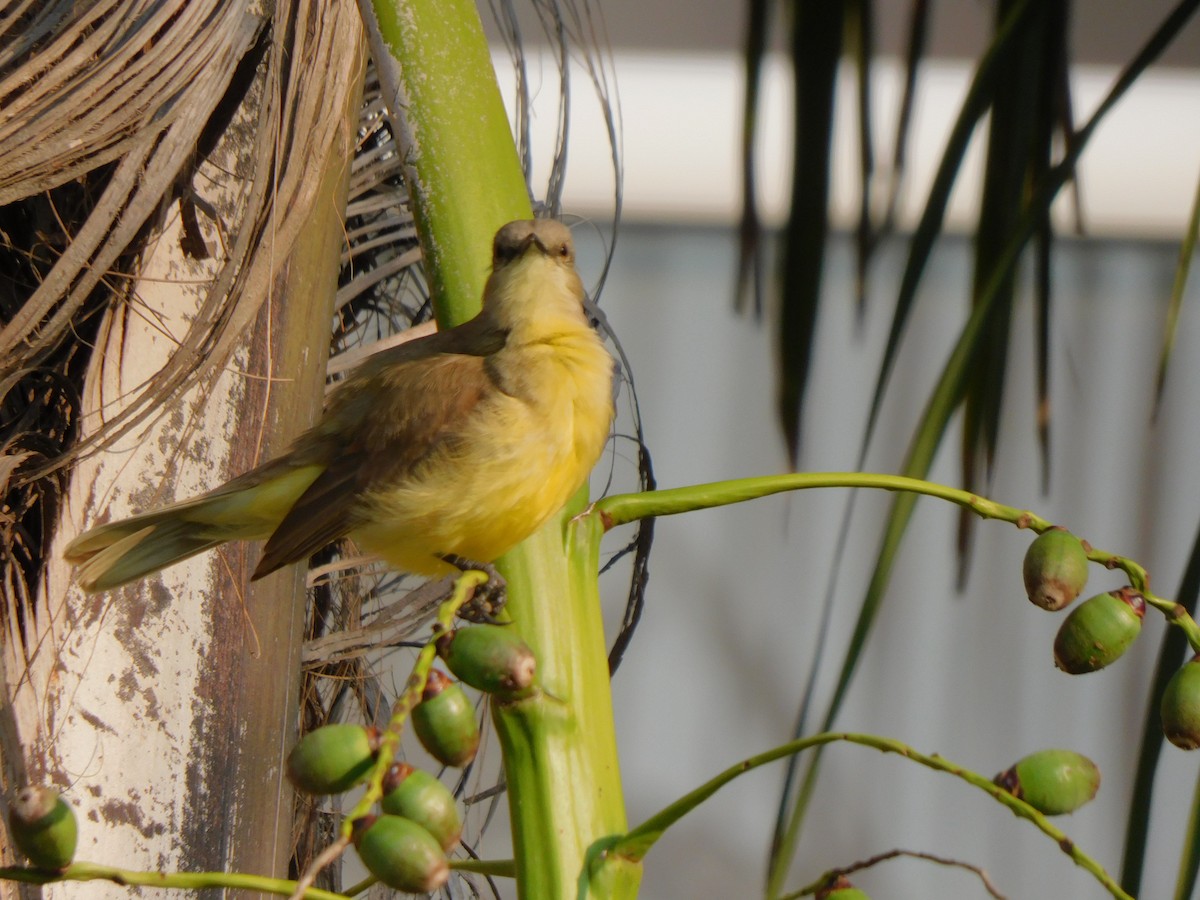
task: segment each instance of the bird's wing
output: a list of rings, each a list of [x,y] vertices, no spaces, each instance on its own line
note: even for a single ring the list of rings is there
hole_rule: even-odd
[[[463,422],[492,386],[484,355],[446,352],[416,354],[395,354],[386,366],[374,366],[333,394],[325,421],[314,432],[312,448],[298,448],[300,459],[317,452],[328,462],[324,470],[295,503],[268,540],[253,578],[259,578],[287,564],[303,559],[364,523],[366,513],[360,500],[365,493],[399,483],[435,449],[455,440]]]
[[[353,471],[359,458],[353,454],[345,454],[334,461],[305,491],[281,521],[264,546],[263,553],[252,576],[253,581],[289,564],[307,558],[323,547],[346,534],[353,527],[352,518],[353,501],[356,495],[352,478],[348,477]]]

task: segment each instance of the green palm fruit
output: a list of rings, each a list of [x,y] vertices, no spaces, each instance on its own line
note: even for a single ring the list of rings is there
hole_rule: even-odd
[[[871,900],[865,891],[853,886],[851,882],[843,876],[838,876],[833,882],[818,890],[815,896],[815,900]]]
[[[1090,598],[1074,610],[1063,623],[1054,641],[1054,657],[1056,666],[1068,674],[1083,674],[1104,668],[1122,656],[1139,634],[1145,610],[1145,601],[1141,594],[1127,586],[1117,591],[1100,594]]]
[[[289,780],[297,790],[307,794],[320,795],[342,793],[364,780],[375,760],[379,737],[377,729],[349,723],[333,723],[313,730],[300,739],[287,758],[286,771]]]
[[[405,817],[421,825],[437,839],[444,850],[448,851],[458,843],[462,828],[455,798],[449,789],[433,775],[404,763],[394,763],[383,778],[381,807],[384,813]]]
[[[1175,673],[1165,689],[1161,700],[1160,711],[1164,734],[1171,743],[1185,750],[1193,750],[1200,747],[1200,653]]]
[[[995,776],[994,783],[1049,817],[1073,812],[1094,798],[1099,788],[1100,774],[1098,767],[1089,759],[1071,750],[1049,749],[1028,755],[1004,772]]]
[[[421,701],[412,711],[412,725],[424,748],[436,759],[445,765],[463,767],[473,760],[481,738],[473,706],[460,684],[451,681],[446,675],[435,669],[431,671]]]
[[[29,786],[21,790],[10,806],[9,815],[10,832],[16,846],[36,868],[57,871],[65,868],[72,862],[77,844],[78,830],[74,812],[55,790],[40,786]]]
[[[440,637],[436,643],[439,654],[453,673],[465,683],[483,692],[513,698],[526,694],[533,684],[536,668],[536,660],[532,651],[510,627],[486,624],[457,628]]]
[[[1023,561],[1023,579],[1029,599],[1036,605],[1050,611],[1061,610],[1074,601],[1086,585],[1088,574],[1088,558],[1082,543],[1078,538],[1066,530],[1055,528],[1042,533],[1029,546]]]
[[[424,894],[439,890],[448,880],[450,871],[446,855],[436,839],[420,825],[408,819],[393,815],[382,815],[377,817],[369,816],[355,824],[353,840],[358,853],[364,865],[379,881],[397,890],[415,894]]]

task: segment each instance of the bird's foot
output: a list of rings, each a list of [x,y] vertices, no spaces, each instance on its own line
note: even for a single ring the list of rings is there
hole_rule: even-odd
[[[476,588],[471,598],[458,612],[459,617],[474,623],[497,624],[496,616],[502,611],[507,599],[507,582],[492,564],[479,562],[454,554],[443,554],[440,558],[461,571],[480,571],[488,575],[488,580]]]

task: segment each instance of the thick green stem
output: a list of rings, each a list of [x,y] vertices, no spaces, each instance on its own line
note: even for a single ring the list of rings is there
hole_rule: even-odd
[[[425,257],[425,265],[439,322],[445,327],[465,321],[477,313],[489,268],[492,237],[500,226],[511,220],[531,218],[532,209],[478,12],[471,0],[360,0],[400,149],[406,160],[405,178]]]
[[[578,897],[628,898],[636,896],[641,866],[623,867],[619,877],[592,881],[584,864],[588,847],[600,837],[625,831],[626,821],[621,791],[597,582],[600,520],[585,516],[567,524],[565,548],[561,521],[531,538],[534,551],[506,560],[510,591],[509,612],[537,657],[540,692],[531,698],[493,708],[493,717],[504,754],[514,829],[514,845],[523,897],[552,899]],[[569,566],[558,565],[566,551]]]
[[[587,877],[582,868],[588,846],[604,835],[623,832],[625,823],[615,744],[604,639],[597,595],[595,549],[585,542],[569,557],[564,541],[565,516],[560,515],[499,563],[509,585],[509,609],[514,628],[537,654],[542,695],[493,712],[505,758],[519,896],[539,900],[574,898]],[[385,90],[397,118],[398,137],[409,168],[408,181],[438,315],[443,325],[459,323],[476,313],[488,271],[491,239],[506,221],[531,217],[531,207],[474,0],[361,0]],[[637,878],[626,878],[597,896],[630,897],[636,893]],[[587,499],[581,491],[575,510]]]

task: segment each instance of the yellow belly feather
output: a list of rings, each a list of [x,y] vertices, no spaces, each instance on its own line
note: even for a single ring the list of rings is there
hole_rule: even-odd
[[[547,336],[512,351],[510,359],[498,360],[498,365],[519,365],[522,389],[516,396],[495,391],[475,410],[455,446],[452,462],[446,449],[432,455],[405,484],[363,497],[369,523],[351,533],[364,550],[380,556],[392,566],[423,574],[441,574],[452,570],[437,555],[455,554],[477,561],[492,561],[535,531],[575,493],[596,463],[607,439],[612,415],[611,378],[612,360],[593,332],[579,330]]]

